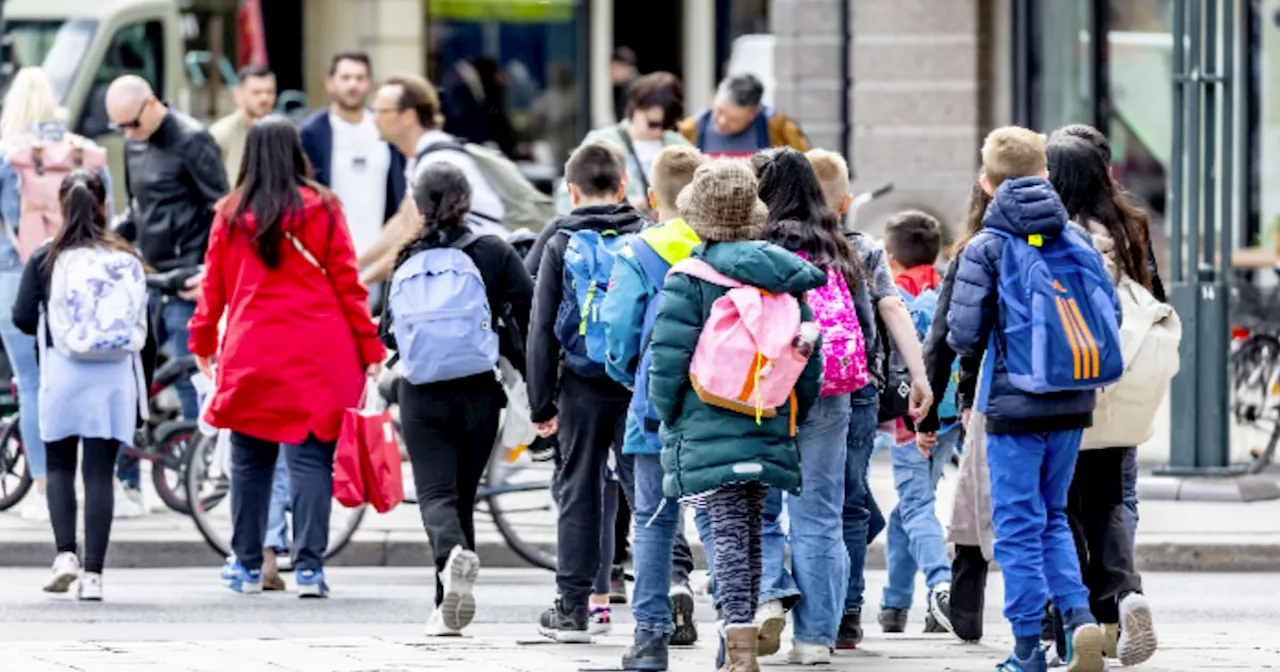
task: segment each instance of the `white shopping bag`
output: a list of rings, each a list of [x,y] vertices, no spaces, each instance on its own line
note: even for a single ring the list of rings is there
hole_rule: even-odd
[[[507,400],[499,442],[501,446],[510,449],[531,444],[537,436],[532,421],[525,380],[518,370],[504,357],[499,360],[499,371]]]

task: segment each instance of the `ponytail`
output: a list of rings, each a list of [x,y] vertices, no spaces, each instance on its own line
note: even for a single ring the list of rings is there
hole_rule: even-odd
[[[76,248],[98,246],[116,249],[137,255],[135,251],[123,238],[108,230],[105,186],[97,172],[78,168],[67,175],[59,188],[59,198],[63,220],[62,225],[55,234],[44,262],[45,273],[51,273],[59,253]]]
[[[470,186],[461,170],[451,164],[438,162],[428,166],[418,180],[414,183],[412,196],[418,212],[423,217],[423,228],[420,236],[406,245],[398,254],[395,264],[395,269],[419,251],[446,245],[453,231],[467,226],[465,218],[470,210]]]

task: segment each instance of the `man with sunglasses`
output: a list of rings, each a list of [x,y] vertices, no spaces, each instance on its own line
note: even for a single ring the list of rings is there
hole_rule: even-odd
[[[156,97],[148,81],[128,74],[113,81],[106,94],[106,109],[112,124],[126,136],[125,172],[129,206],[115,228],[136,245],[149,265],[160,272],[202,265],[216,201],[227,193],[228,187],[220,150],[214,139],[197,121],[170,108]],[[168,342],[171,357],[189,355],[187,324],[195,309],[202,273],[187,281],[188,290],[164,305],[160,322],[154,326],[160,346]],[[188,380],[177,387],[185,419],[195,419],[199,411],[195,390]]]

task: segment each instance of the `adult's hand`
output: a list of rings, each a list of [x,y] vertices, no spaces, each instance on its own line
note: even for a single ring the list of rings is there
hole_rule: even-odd
[[[186,280],[184,285],[186,289],[179,293],[179,297],[185,300],[192,301],[198,301],[201,295],[201,284],[206,274],[204,269],[201,270]]]
[[[194,359],[199,371],[212,381],[215,380],[213,372],[213,359],[214,358],[196,355]]]
[[[535,430],[538,436],[542,438],[547,438],[557,433],[558,431],[558,415],[545,422],[539,423],[534,423]]]
[[[909,399],[909,413],[915,422],[919,423],[925,418],[932,406],[933,400],[933,396],[931,388],[927,380],[921,379],[915,379],[912,383]]]

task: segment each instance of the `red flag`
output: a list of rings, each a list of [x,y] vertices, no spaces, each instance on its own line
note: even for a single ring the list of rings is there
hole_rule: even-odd
[[[265,39],[264,24],[260,0],[240,0],[237,12],[237,68],[242,68],[249,65],[268,67],[268,59]]]

